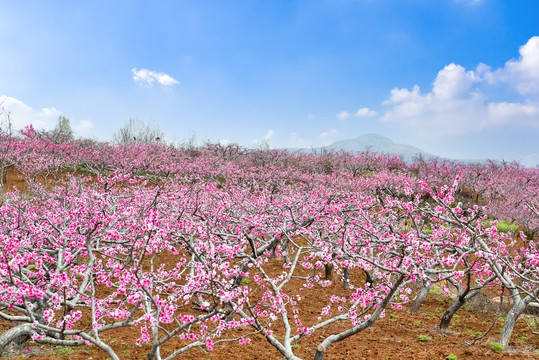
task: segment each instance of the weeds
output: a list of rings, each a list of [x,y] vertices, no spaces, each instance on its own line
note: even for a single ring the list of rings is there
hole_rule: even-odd
[[[69,355],[73,354],[74,351],[71,347],[63,346],[55,349],[55,354],[58,355]]]

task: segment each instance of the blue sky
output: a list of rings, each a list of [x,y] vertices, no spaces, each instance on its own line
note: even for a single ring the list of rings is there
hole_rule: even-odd
[[[70,118],[76,134],[106,140],[131,117],[158,125],[170,140],[184,141],[195,134],[199,141],[228,141],[251,147],[267,139],[271,147],[312,147],[368,133],[378,133],[435,154],[451,158],[519,160],[528,165],[539,164],[539,2],[535,0],[407,0],[141,1],[0,1],[0,97],[18,128],[30,122],[45,129],[53,128],[60,113]]]

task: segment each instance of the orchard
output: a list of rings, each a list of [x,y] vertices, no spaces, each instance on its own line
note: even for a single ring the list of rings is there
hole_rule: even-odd
[[[0,335],[0,353],[14,344],[31,352],[46,346],[64,349],[94,349],[93,358],[129,358],[164,359],[206,357],[228,348],[247,349],[265,343],[271,352],[268,358],[330,358],[348,340],[362,347],[361,334],[383,325],[391,332],[390,314],[417,313],[437,292],[446,299],[434,320],[438,333],[449,334],[457,316],[474,298],[487,297],[496,309],[483,317],[494,325],[470,339],[469,334],[452,333],[460,343],[477,344],[493,336],[504,351],[520,344],[532,352],[539,349],[537,310],[539,306],[539,168],[525,168],[516,163],[489,163],[467,165],[433,160],[419,160],[409,165],[394,156],[371,153],[292,154],[274,150],[251,150],[232,145],[170,146],[164,143],[109,144],[90,140],[57,139],[28,127],[18,136],[4,136],[0,139],[3,194],[0,209],[0,315],[3,331]],[[133,340],[128,349],[115,346],[118,334],[127,334]],[[526,341],[517,343],[512,335],[517,327],[526,329]]]

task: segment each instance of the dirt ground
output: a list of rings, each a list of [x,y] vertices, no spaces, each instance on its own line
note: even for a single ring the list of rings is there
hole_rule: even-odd
[[[363,332],[329,348],[325,358],[333,360],[340,359],[446,359],[448,355],[453,354],[459,359],[539,359],[539,336],[532,334],[523,321],[519,322],[513,334],[510,346],[503,352],[496,351],[491,348],[491,343],[497,341],[503,323],[499,320],[484,340],[472,345],[466,345],[464,341],[470,341],[491,326],[494,314],[483,314],[468,310],[462,310],[457,313],[449,332],[439,332],[437,328],[441,314],[450,303],[450,299],[438,294],[431,294],[423,306],[417,314],[410,314],[406,309],[389,311],[385,317]],[[201,349],[194,349],[176,358],[181,359],[261,359],[274,360],[283,359],[282,355],[261,336],[257,335],[249,345],[240,345],[236,342],[217,344],[212,352],[207,352]],[[19,348],[11,348],[5,355],[12,359],[42,359],[46,360],[61,359],[107,359],[107,354],[94,347],[71,348],[37,344],[30,342]],[[139,336],[134,330],[120,329],[113,334],[107,333],[104,337],[122,359],[145,359],[148,347],[139,348],[135,344],[135,339]],[[294,346],[296,355],[306,359],[312,358],[317,344],[333,331],[323,330],[310,337],[301,339],[298,344]],[[304,309],[321,297],[327,294],[320,294],[321,288],[316,291],[305,295]],[[2,321],[0,328],[5,331],[10,325]],[[312,311],[310,320],[315,320],[318,314]],[[233,330],[241,334],[249,330]],[[171,346],[164,346],[172,352]],[[332,292],[331,287],[324,291]]]

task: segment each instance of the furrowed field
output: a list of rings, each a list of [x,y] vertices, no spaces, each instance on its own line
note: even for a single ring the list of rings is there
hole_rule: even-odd
[[[5,357],[45,359],[284,359],[474,359],[539,359],[539,171],[511,163],[459,164],[419,160],[411,165],[389,155],[330,153],[309,155],[217,145],[173,147],[162,144],[113,145],[89,140],[59,141],[27,127],[19,137],[1,137],[0,180],[4,190],[0,201],[0,349]]]

